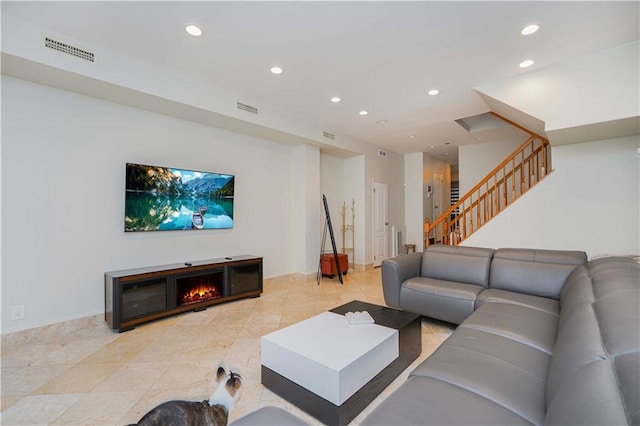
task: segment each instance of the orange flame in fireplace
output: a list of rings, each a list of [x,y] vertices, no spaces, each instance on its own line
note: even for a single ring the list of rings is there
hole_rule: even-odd
[[[182,299],[182,304],[190,304],[217,298],[222,297],[218,290],[215,286],[204,284],[200,284],[197,286],[193,287],[183,294]]]

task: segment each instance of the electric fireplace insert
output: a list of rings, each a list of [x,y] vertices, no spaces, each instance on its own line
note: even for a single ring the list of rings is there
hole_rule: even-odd
[[[202,274],[179,277],[176,278],[176,307],[180,306],[205,302],[222,297],[224,280],[224,269],[220,269]]]

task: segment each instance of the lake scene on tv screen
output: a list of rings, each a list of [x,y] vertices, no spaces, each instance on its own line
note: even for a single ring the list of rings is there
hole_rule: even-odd
[[[126,232],[145,231],[222,229],[233,228],[234,198],[234,176],[230,175],[127,163],[126,168],[125,227]]]

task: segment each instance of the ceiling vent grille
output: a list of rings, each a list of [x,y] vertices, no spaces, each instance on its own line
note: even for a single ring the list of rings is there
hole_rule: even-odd
[[[238,109],[258,115],[258,108],[248,105],[238,102],[237,103],[237,109]]]
[[[63,42],[58,41],[48,37],[45,37],[45,47],[88,61],[95,62],[95,54],[91,52],[71,45]]]
[[[331,133],[324,131],[323,132],[323,137],[334,140],[335,139],[335,135]]]

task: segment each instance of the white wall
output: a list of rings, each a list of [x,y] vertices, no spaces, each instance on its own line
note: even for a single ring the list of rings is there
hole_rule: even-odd
[[[295,217],[294,194],[296,148],[98,100],[3,76],[2,89],[2,334],[104,312],[104,271],[244,254],[264,256],[265,277],[301,272],[295,262]],[[234,229],[200,232],[178,232],[124,233],[123,228],[124,204],[124,175],[126,162],[162,165],[234,174],[236,187]],[[26,319],[18,321],[9,320],[13,305],[25,305]]]
[[[325,154],[320,154],[320,165],[321,193],[327,197],[327,202],[331,219],[336,245],[338,252],[342,253],[343,242],[341,228],[342,224],[341,207],[343,203],[347,201],[345,197],[344,178],[344,167],[345,159]],[[330,236],[327,230],[325,245],[325,251],[332,251]],[[347,203],[347,210],[346,225],[350,225],[351,221],[350,210],[351,204],[350,199]],[[324,208],[321,213],[320,226],[322,231],[324,227],[325,219]],[[351,234],[348,232],[346,247],[351,247]],[[350,256],[349,262],[353,261]]]
[[[330,191],[330,207],[338,212],[342,201],[356,200],[356,264],[371,264],[371,181],[375,179],[389,183],[389,218],[404,227],[403,156],[392,153],[386,158],[375,158],[376,147],[366,147],[367,153],[346,159],[325,156],[314,146],[281,144],[159,114],[136,109],[8,77],[2,76],[2,250],[2,334],[97,314],[104,312],[104,271],[245,254],[263,256],[265,277],[316,272],[323,221],[321,191]],[[125,233],[123,229],[124,205],[124,174],[126,161],[234,174],[236,188],[234,229],[192,233],[178,232]],[[10,321],[11,306],[25,305],[26,319]],[[339,214],[332,211],[334,230],[339,234]]]
[[[459,165],[460,198],[464,195],[477,184],[490,172],[524,142],[524,139],[520,141],[514,140],[497,141],[458,147]]]
[[[640,136],[635,136],[562,146],[552,148],[553,172],[520,199],[464,241],[463,245],[493,247],[525,247],[576,250],[584,250],[590,258],[606,255],[640,255],[640,170],[637,150],[640,145]]]
[[[372,234],[365,229],[365,225],[367,214],[367,207],[365,203],[365,155],[359,155],[344,160],[343,172],[344,176],[344,200],[355,200],[355,208],[356,212],[355,223],[355,244],[354,263],[360,265],[364,265],[368,263],[367,252],[367,245],[370,244],[367,237]]]
[[[475,88],[480,92],[485,94],[544,122],[546,132],[596,123],[599,123],[638,116],[640,100],[639,59],[640,41],[631,43],[530,72],[507,79],[482,85]]]
[[[292,246],[296,248],[295,253],[295,271],[305,274],[316,273],[319,259],[321,239],[320,234],[321,203],[320,184],[320,153],[318,147],[307,145],[301,145],[293,149],[294,172],[291,179],[294,184],[294,209],[293,213],[294,217],[295,240]]]
[[[424,245],[419,243],[423,239],[424,231],[424,224],[423,199],[424,195],[423,180],[423,153],[405,154],[405,174],[406,234],[404,238],[404,243],[409,243],[416,244],[417,249]]]

